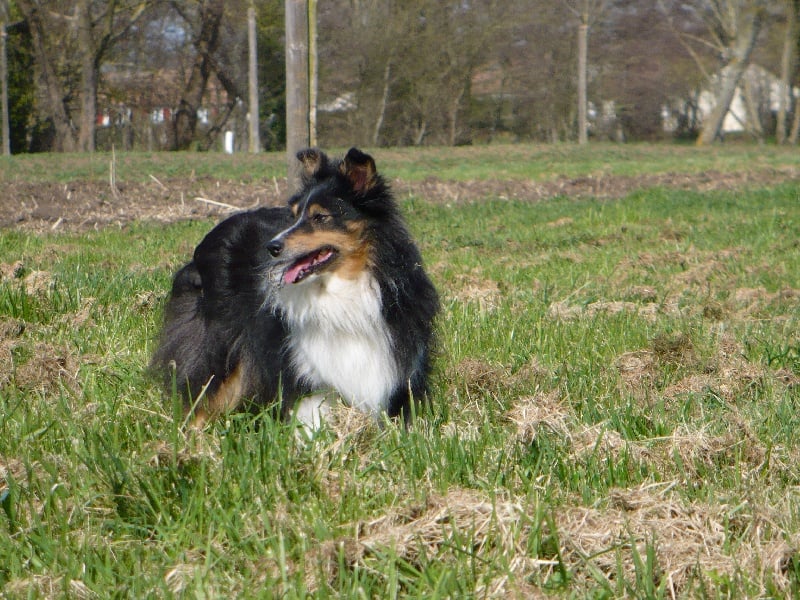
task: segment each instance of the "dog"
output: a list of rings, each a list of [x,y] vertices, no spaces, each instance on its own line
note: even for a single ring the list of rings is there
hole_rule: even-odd
[[[236,214],[217,224],[195,249],[193,259],[175,274],[166,306],[161,336],[151,362],[172,397],[182,397],[185,418],[197,427],[226,412],[241,408],[259,410],[272,405],[281,419],[295,418],[310,429],[316,429],[324,418],[331,390],[348,404],[380,420],[384,414],[408,423],[415,405],[427,396],[435,319],[439,306],[438,296],[386,182],[377,171],[372,157],[353,147],[341,160],[330,160],[325,153],[312,147],[296,154],[302,165],[302,188],[281,208],[261,208]]]

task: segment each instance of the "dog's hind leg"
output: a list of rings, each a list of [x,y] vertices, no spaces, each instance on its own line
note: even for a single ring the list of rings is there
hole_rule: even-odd
[[[202,429],[206,423],[225,413],[233,410],[241,404],[243,396],[246,377],[244,364],[240,362],[224,381],[220,385],[211,396],[199,398],[196,407],[189,409],[187,416],[190,428]]]

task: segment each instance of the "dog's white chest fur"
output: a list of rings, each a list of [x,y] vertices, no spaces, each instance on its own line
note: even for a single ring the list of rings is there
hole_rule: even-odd
[[[285,286],[280,289],[278,301],[290,326],[289,350],[292,363],[302,380],[315,388],[334,387],[349,404],[365,412],[377,415],[387,409],[390,396],[397,384],[398,372],[389,332],[381,312],[381,293],[378,284],[370,274],[366,272],[353,280],[340,278],[335,275],[316,277],[302,284]]]

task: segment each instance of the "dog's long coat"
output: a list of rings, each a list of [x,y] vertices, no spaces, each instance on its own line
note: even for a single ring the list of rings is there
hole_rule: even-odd
[[[245,401],[257,407],[279,402],[281,416],[288,417],[298,398],[333,389],[348,403],[370,414],[409,417],[412,400],[423,399],[427,390],[434,317],[438,309],[438,297],[387,186],[375,169],[373,158],[352,148],[342,161],[330,161],[323,152],[311,148],[297,154],[304,167],[304,186],[283,208],[263,208],[234,215],[216,226],[196,248],[193,260],[176,273],[166,309],[164,327],[152,364],[168,386],[183,397],[184,407],[198,424]]]

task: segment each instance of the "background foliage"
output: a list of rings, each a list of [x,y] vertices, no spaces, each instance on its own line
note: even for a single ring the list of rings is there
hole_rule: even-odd
[[[438,2],[433,0],[329,0],[319,3],[319,143],[325,147],[343,140],[362,145],[452,145],[499,141],[556,141],[577,139],[577,29],[583,21],[589,26],[588,86],[592,137],[599,139],[655,140],[664,137],[694,138],[702,125],[698,103],[703,89],[715,94],[716,76],[729,62],[740,31],[756,31],[753,54],[746,61],[766,70],[770,81],[750,77],[743,92],[748,111],[745,137],[797,141],[799,126],[794,95],[785,95],[797,82],[797,3],[730,0],[635,2],[628,0],[599,0]],[[104,149],[219,148],[222,131],[234,130],[238,145],[244,148],[247,79],[246,0],[148,0],[59,2],[5,1],[11,12],[10,72],[16,74],[11,89],[15,150],[88,149],[84,132],[107,117],[111,127],[96,131],[97,143]],[[279,148],[285,140],[283,3],[279,0],[257,1],[261,135],[266,149]],[[175,117],[185,105],[205,113],[186,140],[176,133]],[[89,114],[87,97],[96,98],[97,117]]]

